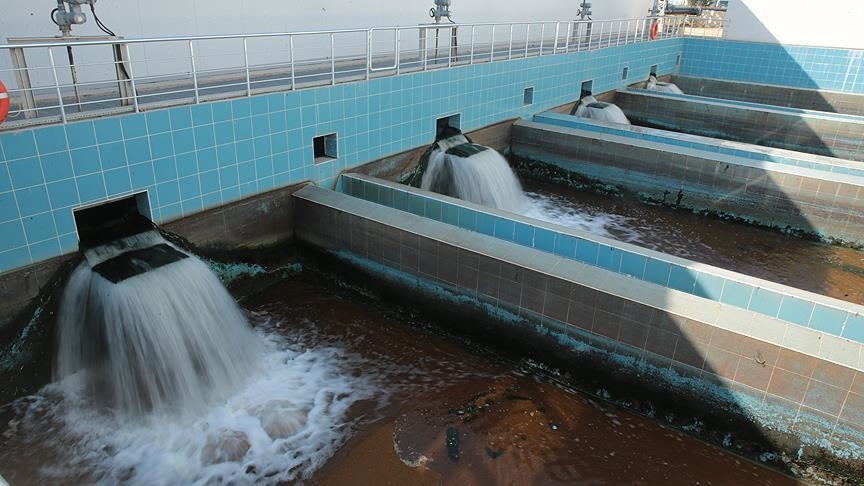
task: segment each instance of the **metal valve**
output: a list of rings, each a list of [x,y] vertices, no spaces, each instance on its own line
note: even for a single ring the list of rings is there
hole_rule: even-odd
[[[87,16],[82,10],[82,5],[89,5],[93,6],[97,0],[57,0],[57,7],[53,13],[53,19],[60,29],[63,36],[67,36],[71,34],[71,26],[83,24],[87,21]]]
[[[441,18],[444,17],[450,18],[451,13],[449,9],[451,2],[450,0],[434,0],[435,7],[430,9],[430,17],[434,17],[436,22],[440,22]]]

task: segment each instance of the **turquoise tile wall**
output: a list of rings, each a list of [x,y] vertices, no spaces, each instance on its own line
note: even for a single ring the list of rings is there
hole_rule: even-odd
[[[854,93],[864,93],[864,50],[772,44],[722,40],[689,38],[684,44],[684,52],[680,75],[711,78],[805,88],[830,90]]]
[[[647,77],[651,65],[658,64],[660,73],[674,72],[676,56],[683,52],[683,39],[672,39],[599,50],[473,65],[319,88],[257,96],[44,127],[0,133],[0,273],[78,249],[72,208],[147,190],[153,221],[160,223],[275,188],[309,180],[330,187],[339,171],[432,142],[436,118],[461,112],[462,130],[471,130],[515,117],[526,117],[578,98],[582,80],[593,79],[597,92],[617,88],[639,77]],[[339,158],[315,165],[313,158],[312,138],[336,132]],[[523,89],[534,86],[534,105],[524,105]],[[621,68],[629,65],[630,81],[620,80]]]
[[[551,229],[541,224],[530,224],[437,198],[407,186],[403,188],[348,174],[342,176],[342,192],[353,196],[553,254],[715,301],[783,320],[787,322],[864,343],[864,316],[858,313],[811,300],[802,296],[764,288],[743,279],[739,281],[717,273],[709,267],[692,268],[686,264],[666,260],[654,252],[641,252],[617,246],[614,241],[603,239],[594,240]]]

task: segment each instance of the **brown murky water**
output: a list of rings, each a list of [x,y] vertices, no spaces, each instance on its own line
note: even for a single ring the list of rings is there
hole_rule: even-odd
[[[242,302],[254,322],[268,322],[266,333],[276,333],[298,350],[330,349],[330,359],[351,355],[343,372],[368,379],[365,392],[373,398],[360,400],[351,407],[346,418],[348,440],[306,482],[325,485],[435,484],[472,485],[501,484],[683,484],[797,484],[796,480],[664,426],[661,421],[630,413],[591,396],[561,386],[528,369],[445,333],[410,311],[366,298],[309,275],[284,279]],[[27,415],[37,415],[33,433],[24,428],[25,416],[0,424],[0,473],[14,484],[61,484],[124,483],[131,473],[96,473],[104,462],[101,453],[114,454],[109,443],[98,445],[110,432],[93,434],[85,442],[96,442],[98,447],[83,455],[67,449],[61,421],[41,428],[39,417],[64,404],[52,400],[49,392],[43,406],[30,407]],[[148,465],[147,455],[161,450],[158,441],[155,448],[126,449],[135,468]],[[222,458],[235,461],[253,475],[267,464],[245,465],[241,453]],[[263,478],[251,475],[236,484],[257,483]]]
[[[591,396],[562,387],[525,368],[442,333],[414,315],[337,288],[310,276],[285,279],[242,303],[256,318],[281,323],[270,330],[307,349],[327,348],[358,357],[350,373],[375,377],[367,383],[376,399],[359,401],[349,410],[350,438],[308,481],[318,484],[613,484],[797,484],[796,480],[669,428],[657,420],[627,412]],[[577,224],[587,218],[587,227],[636,244],[857,303],[864,303],[864,253],[803,240],[735,223],[528,182],[526,189],[550,198],[559,212]],[[44,484],[48,468],[52,484],[76,484],[93,482],[85,467],[66,474],[60,456],[62,445],[53,443],[53,429],[37,437],[23,437],[12,423],[0,425],[0,472],[16,484]]]
[[[803,239],[750,225],[697,215],[688,211],[648,205],[635,200],[624,200],[600,196],[592,193],[534,181],[523,181],[526,191],[549,202],[555,209],[543,213],[562,224],[600,231],[611,237],[663,252],[858,304],[864,304],[864,252],[848,248]]]
[[[380,376],[389,395],[386,406],[373,410],[360,408],[354,412],[360,417],[351,440],[312,478],[315,483],[328,485],[355,484],[646,484],[797,484],[793,479],[706,444],[645,417],[635,415],[544,380],[526,370],[515,369],[513,364],[425,328],[414,317],[359,300],[316,283],[304,283],[294,280],[275,286],[245,305],[291,323],[303,322],[299,331],[307,337],[308,345],[335,344],[369,359]]]

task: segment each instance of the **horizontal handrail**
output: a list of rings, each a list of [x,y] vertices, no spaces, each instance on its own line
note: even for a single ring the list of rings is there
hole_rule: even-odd
[[[222,34],[208,35],[129,38],[122,38],[122,42],[126,44],[161,42],[175,42],[205,40],[277,37],[282,36],[322,35],[331,34],[367,32],[377,30],[408,30],[420,28],[431,29],[437,28],[524,25],[532,24],[537,25],[543,24],[590,23],[596,24],[603,23],[642,20],[646,18],[582,20],[515,21],[511,22],[453,23],[422,24],[399,26],[342,29],[310,31],[291,31],[279,32]],[[110,45],[119,43],[117,39],[106,39],[102,40],[59,40],[55,42],[13,43],[0,44],[0,49],[21,48]],[[647,19],[661,19],[664,17],[647,17]]]
[[[30,40],[0,45],[0,57],[4,51],[13,64],[8,68],[0,67],[0,78],[6,82],[12,101],[12,111],[0,130],[125,112],[138,112],[150,109],[284,90],[292,90],[457,66],[599,49],[687,35],[706,35],[707,29],[686,17],[647,17],[627,19],[416,24],[403,26],[256,33],[133,38]],[[650,26],[656,21],[662,27],[656,35]]]

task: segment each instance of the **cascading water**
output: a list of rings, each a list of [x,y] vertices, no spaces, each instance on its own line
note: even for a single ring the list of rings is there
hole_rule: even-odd
[[[661,82],[657,80],[655,76],[650,75],[648,81],[646,85],[646,90],[668,93],[679,94],[683,94],[683,92],[678,86],[673,83],[667,82]]]
[[[422,179],[421,188],[483,205],[506,210],[544,221],[582,230],[599,235],[635,242],[639,241],[639,232],[630,229],[624,217],[582,210],[571,206],[559,198],[533,193],[525,194],[518,179],[503,156],[493,149],[471,143],[461,133],[438,141],[431,152],[426,170]]]
[[[630,121],[619,107],[611,103],[599,102],[592,96],[589,95],[582,98],[577,104],[572,114],[578,117],[591,119],[603,122],[630,125]]]
[[[261,345],[239,308],[213,273],[198,259],[181,252],[169,244],[154,230],[111,242],[85,251],[85,259],[73,273],[65,291],[58,319],[59,345],[55,372],[59,380],[80,372],[85,373],[95,398],[121,413],[138,415],[144,412],[188,411],[198,409],[235,391],[250,374],[262,355]]]
[[[448,195],[479,204],[518,213],[524,210],[526,200],[519,181],[502,155],[490,148],[467,142],[464,136],[458,135],[439,141],[430,155],[427,168],[422,180],[421,188]]]
[[[281,322],[271,322],[266,312],[250,316],[258,323],[254,329],[222,284],[202,261],[174,247],[153,230],[90,248],[69,280],[60,308],[55,382],[11,404],[12,418],[0,437],[0,460],[4,475],[11,483],[34,481],[32,476],[15,476],[24,471],[45,483],[208,484],[275,484],[306,479],[333,454],[347,438],[351,425],[347,411],[359,400],[386,400],[374,373],[357,374],[363,360],[334,346],[304,344],[301,335],[288,338]],[[30,454],[53,458],[54,466],[32,470]]]

